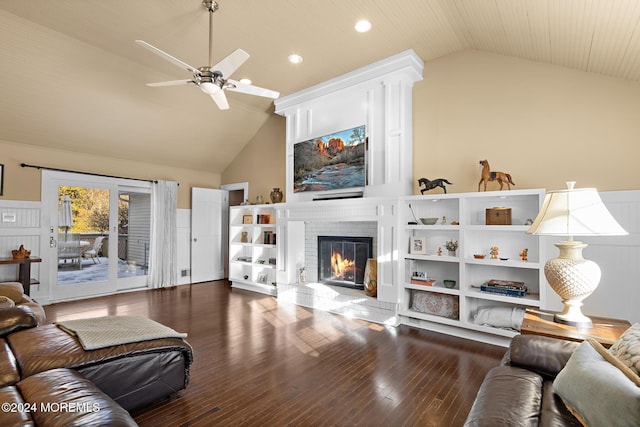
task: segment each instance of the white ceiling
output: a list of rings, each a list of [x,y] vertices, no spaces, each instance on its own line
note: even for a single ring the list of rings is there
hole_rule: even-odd
[[[198,0],[0,0],[0,140],[10,141],[220,173],[272,114],[273,106],[269,99],[227,92],[231,109],[219,112],[210,98],[194,87],[147,88],[145,82],[190,78],[187,73],[136,45],[134,39],[142,39],[197,67],[208,63],[208,14]],[[425,61],[470,48],[636,81],[640,81],[640,2],[636,0],[396,0],[219,0],[220,10],[214,14],[214,58],[216,62],[240,46],[252,56],[232,77],[250,77],[254,84],[286,95],[411,48]],[[368,18],[374,26],[368,34],[355,33],[352,26],[360,18]],[[285,60],[290,53],[301,53],[305,62],[294,66]]]

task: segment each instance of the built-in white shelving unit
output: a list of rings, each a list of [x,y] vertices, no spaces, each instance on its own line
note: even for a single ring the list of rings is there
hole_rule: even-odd
[[[276,219],[274,205],[248,205],[231,207],[229,221],[229,278],[233,287],[262,293],[276,296]]]
[[[400,208],[401,233],[399,254],[405,265],[399,273],[400,307],[401,322],[466,337],[481,338],[488,342],[502,343],[500,338],[509,338],[517,333],[513,331],[474,323],[475,316],[479,309],[487,307],[540,307],[546,282],[543,274],[544,256],[540,238],[526,233],[528,226],[526,222],[535,218],[542,203],[545,192],[541,189],[521,190],[411,196],[401,199]],[[480,285],[492,279],[524,282],[528,290],[524,297],[505,296],[481,292]],[[486,208],[503,207],[511,208],[512,225],[486,225]],[[433,312],[416,311],[413,300],[419,292],[428,292],[438,297],[427,299],[434,308]],[[432,286],[410,283],[416,271],[436,280]],[[459,312],[436,314],[439,302],[457,307]],[[460,244],[455,254],[449,254],[445,246],[448,240],[456,240]],[[422,225],[419,218],[439,218],[435,225]],[[446,279],[457,281],[454,288],[446,288],[442,282]],[[490,247],[497,247],[499,251],[497,258],[491,259]],[[520,255],[525,247],[528,251],[527,261],[522,260]],[[412,225],[414,212],[419,224]],[[411,247],[417,238],[419,246]],[[484,255],[483,260],[473,256]]]

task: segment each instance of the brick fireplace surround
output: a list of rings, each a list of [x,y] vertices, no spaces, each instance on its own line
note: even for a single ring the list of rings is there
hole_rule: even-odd
[[[377,224],[370,222],[350,222],[339,222],[316,223],[310,223],[306,225],[305,238],[305,265],[308,270],[307,277],[308,281],[316,281],[325,282],[330,278],[317,277],[320,273],[320,263],[318,247],[321,239],[331,238],[341,240],[348,240],[352,238],[358,239],[363,238],[371,238],[375,243],[377,231]],[[354,267],[361,267],[361,273],[363,273],[366,263],[366,259],[360,259],[356,262],[354,259]],[[372,250],[368,258],[376,258],[376,252]],[[352,284],[348,283],[344,285],[348,287]],[[356,284],[354,276],[354,286]],[[359,284],[364,283],[360,280]]]
[[[395,282],[397,263],[396,254],[394,250],[395,206],[396,200],[376,199],[361,199],[306,202],[277,206],[277,227],[279,236],[286,236],[284,245],[279,246],[279,258],[286,260],[283,267],[278,267],[277,293],[279,302],[290,302],[299,305],[345,315],[387,325],[397,325],[397,293]],[[378,298],[366,296],[363,290],[353,289],[319,283],[317,276],[317,239],[318,235],[335,235],[373,238],[373,253],[378,262]],[[297,271],[303,266],[307,269],[307,279],[305,283],[299,283]]]

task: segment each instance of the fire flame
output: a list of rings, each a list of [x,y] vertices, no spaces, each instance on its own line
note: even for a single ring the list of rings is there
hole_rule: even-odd
[[[354,268],[355,261],[348,259],[343,259],[341,254],[337,252],[333,252],[331,258],[332,274],[333,272],[334,277],[343,278],[348,271]]]

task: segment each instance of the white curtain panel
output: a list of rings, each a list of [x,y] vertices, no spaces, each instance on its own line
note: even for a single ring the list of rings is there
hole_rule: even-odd
[[[177,196],[178,182],[159,181],[152,185],[152,208],[150,253],[148,281],[148,288],[159,288],[177,285]]]

